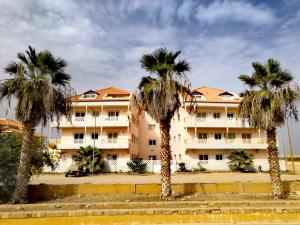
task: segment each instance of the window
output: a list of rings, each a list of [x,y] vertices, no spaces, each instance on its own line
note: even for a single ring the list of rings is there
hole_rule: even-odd
[[[96,93],[91,93],[93,92],[89,93],[85,93],[81,98],[88,99],[92,99],[96,98]]]
[[[150,155],[149,158],[149,160],[156,160],[156,155]]]
[[[230,121],[231,120],[234,118],[234,113],[230,112],[228,114],[227,112],[227,117]]]
[[[107,160],[117,160],[117,154],[108,154],[107,156]]]
[[[206,133],[198,133],[197,135],[198,139],[205,140],[207,140],[208,136],[208,134]]]
[[[151,146],[156,145],[156,140],[154,139],[149,139],[149,145],[153,145]]]
[[[108,116],[111,117],[117,116],[115,117],[119,116],[119,112],[117,111],[110,111],[109,113],[108,111]]]
[[[242,134],[242,139],[251,139],[251,134],[247,133],[243,133],[245,134]]]
[[[201,100],[202,98],[202,94],[201,94],[195,93],[197,94],[193,94],[193,97],[197,100]]]
[[[75,133],[74,136],[74,143],[77,144],[83,144],[84,134],[85,133]]]
[[[196,116],[197,120],[204,120],[202,121],[206,120],[207,114],[208,113],[202,112],[198,112],[200,113],[196,113]]]
[[[92,112],[92,116],[95,117],[99,117],[99,112]]]
[[[235,133],[229,133],[228,135],[228,139],[232,140],[235,139]]]
[[[84,139],[84,134],[82,133],[75,133],[74,136],[75,141],[76,140],[80,139]]]
[[[92,133],[91,136],[92,139],[95,140],[93,139],[98,140],[98,133]]]
[[[155,128],[155,124],[149,124],[148,127],[149,130],[154,130]]]
[[[218,160],[223,160],[223,155],[221,154],[216,154],[216,160],[217,160],[220,161]]]
[[[220,133],[215,133],[215,139],[218,140],[222,139],[222,134]]]
[[[245,143],[251,143],[251,134],[247,133],[243,133],[245,134],[242,134],[242,142]]]
[[[209,157],[208,154],[200,154],[199,156],[199,160],[202,161],[208,161]]]
[[[215,119],[220,119],[220,113],[218,111],[217,113],[213,113],[214,120]]]
[[[108,133],[108,142],[111,143],[116,143],[117,142],[118,134],[119,133]]]
[[[85,113],[83,112],[77,112],[75,113],[75,117],[78,117],[76,118],[81,117],[85,117]]]

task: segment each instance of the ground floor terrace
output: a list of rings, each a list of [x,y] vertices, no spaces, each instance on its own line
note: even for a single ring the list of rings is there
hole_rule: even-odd
[[[179,164],[184,163],[187,170],[193,171],[199,169],[199,165],[209,171],[231,171],[228,165],[229,161],[228,157],[233,150],[231,149],[187,149],[184,154],[180,155],[180,153],[176,159],[172,159],[171,164],[171,171],[175,172],[179,170]],[[106,163],[105,172],[128,172],[129,168],[128,168],[127,164],[133,157],[129,149],[103,149],[102,151],[105,162]],[[253,156],[253,168],[258,171],[268,171],[269,167],[268,164],[267,153],[265,149],[247,149],[249,150],[244,150]],[[73,162],[72,159],[72,155],[79,151],[76,149],[61,150],[61,159],[58,168],[54,171],[62,173],[66,172]],[[161,161],[157,160],[158,156],[154,156],[147,158],[142,158],[147,165],[147,172],[152,173],[159,173],[160,169]],[[280,167],[282,171],[286,171],[286,166],[284,160],[280,160]],[[241,149],[234,149],[237,150],[243,150]]]
[[[101,152],[102,152],[102,156],[105,161],[106,165],[105,168],[105,172],[124,172],[128,171],[127,163],[132,157],[129,149],[102,149]],[[65,149],[60,151],[60,155],[61,155],[58,167],[56,169],[54,172],[61,173],[63,173],[67,171],[70,166],[74,163],[72,157],[72,155],[76,154],[79,150],[77,149]],[[45,172],[49,172],[49,168],[45,168]]]

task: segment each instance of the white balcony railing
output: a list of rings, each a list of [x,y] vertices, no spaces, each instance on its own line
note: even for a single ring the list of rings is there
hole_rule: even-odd
[[[62,118],[60,121],[60,127],[87,127],[102,126],[107,126],[124,127],[129,126],[129,120],[127,116],[123,115],[119,116],[99,116],[95,118],[96,117],[90,116],[80,117]],[[56,127],[57,126],[56,122],[52,123],[52,127]]]
[[[265,140],[262,138],[242,139],[243,138],[229,139],[223,139],[217,140],[210,138],[208,139],[189,139],[185,140],[185,142],[187,149],[266,149],[267,145]]]
[[[112,139],[107,137],[103,137],[98,139],[94,141],[94,140],[90,138],[82,139],[75,139],[71,137],[63,137],[57,141],[57,148],[60,149],[78,149],[81,147],[87,146],[89,145],[94,146],[94,143],[96,148],[103,149],[128,149],[129,147],[129,138],[123,137],[116,138]]]
[[[241,119],[237,118],[226,118],[222,117],[218,119],[216,119],[212,117],[202,118],[193,117],[189,117],[185,119],[185,126],[188,127],[231,127],[235,128],[240,127],[244,127],[248,128],[249,126],[250,125],[246,122],[243,122]]]

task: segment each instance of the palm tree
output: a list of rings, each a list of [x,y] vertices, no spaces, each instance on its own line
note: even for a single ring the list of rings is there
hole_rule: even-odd
[[[5,72],[11,75],[11,78],[0,81],[0,101],[6,99],[10,102],[12,99],[16,99],[16,117],[24,126],[22,146],[15,188],[12,199],[13,203],[22,203],[27,201],[27,194],[28,184],[30,177],[30,163],[32,156],[31,152],[32,146],[32,141],[35,127],[41,123],[46,126],[47,121],[56,118],[58,123],[60,117],[69,113],[70,105],[68,99],[72,90],[69,85],[70,77],[64,70],[67,64],[62,58],[56,58],[48,51],[42,51],[37,53],[30,45],[26,53],[18,53],[17,56],[18,61],[13,61],[5,67]]]
[[[253,75],[240,75],[239,78],[247,87],[245,91],[241,95],[243,98],[239,107],[239,112],[244,121],[248,121],[252,127],[265,129],[267,134],[268,154],[269,170],[272,186],[273,197],[282,199],[286,197],[280,175],[280,170],[278,158],[278,151],[276,141],[276,128],[284,125],[285,121],[288,117],[292,117],[298,120],[298,114],[296,106],[296,103],[299,97],[299,89],[297,85],[292,86],[293,77],[289,71],[282,69],[279,62],[273,59],[269,59],[265,65],[263,65],[257,62],[251,63],[254,70]]]
[[[253,155],[251,154],[249,154],[245,151],[241,150],[242,151],[237,150],[236,151],[232,151],[228,157],[228,158],[230,161],[228,162],[229,166],[229,167],[232,171],[236,171],[243,172],[253,164]]]
[[[145,54],[140,58],[141,67],[147,71],[150,75],[142,78],[138,87],[139,91],[137,98],[141,110],[145,111],[156,121],[160,124],[161,138],[161,150],[160,154],[161,162],[161,199],[166,200],[172,200],[171,179],[170,160],[171,160],[170,137],[171,120],[175,114],[179,109],[181,105],[181,98],[182,94],[190,93],[189,89],[190,85],[185,73],[190,70],[189,64],[184,60],[175,61],[181,52],[180,51],[172,52],[162,48],[155,50],[152,54]],[[153,74],[157,76],[152,77]]]
[[[75,161],[78,166],[79,169],[85,170],[90,172],[91,171],[92,171],[94,167],[94,173],[98,173],[103,172],[103,171],[105,164],[105,163],[102,157],[102,151],[89,145],[90,146],[84,147],[80,147],[80,150],[72,156],[73,160]],[[93,151],[94,153],[94,158],[93,155]]]

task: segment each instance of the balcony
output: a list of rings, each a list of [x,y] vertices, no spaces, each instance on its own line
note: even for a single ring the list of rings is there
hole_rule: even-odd
[[[94,127],[96,124],[96,127],[104,126],[105,127],[125,127],[129,126],[129,120],[127,116],[99,116],[97,117],[88,116],[84,117],[73,117],[70,119],[65,118],[65,117],[60,120],[60,127]],[[52,126],[52,127],[56,127],[58,123],[54,122],[53,121]]]
[[[95,147],[99,149],[129,149],[129,138],[124,138],[110,139],[106,137],[95,140]],[[57,148],[60,149],[80,149],[80,147],[84,147],[89,145],[94,146],[94,140],[90,139],[91,138],[83,139],[63,138],[58,141],[57,142]]]
[[[185,126],[188,127],[205,127],[218,128],[222,127],[227,128],[225,127],[232,128],[243,128],[241,127],[249,128],[249,124],[245,123],[244,125],[241,119],[235,119],[237,118],[229,119],[225,118],[215,119],[211,117],[204,118],[190,117],[185,119]]]
[[[187,150],[188,149],[266,149],[267,145],[264,139],[260,138],[245,139],[239,138],[235,138],[237,139],[223,139],[219,140],[211,139],[189,139],[185,140]]]

